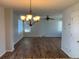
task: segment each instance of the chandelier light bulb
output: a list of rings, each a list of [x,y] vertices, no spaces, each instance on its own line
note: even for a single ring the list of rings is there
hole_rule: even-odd
[[[26,15],[26,21],[28,21],[32,19],[32,15],[30,14],[28,15]]]
[[[20,17],[22,21],[25,21],[26,16],[25,18],[25,16],[22,16]]]
[[[36,21],[40,21],[40,16],[37,16],[33,17],[33,20]]]

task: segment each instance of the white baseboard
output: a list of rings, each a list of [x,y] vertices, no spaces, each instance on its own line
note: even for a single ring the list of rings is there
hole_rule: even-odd
[[[2,57],[6,52],[5,50],[1,55],[0,53],[0,57]]]
[[[6,53],[9,52],[13,52],[14,51],[14,47],[12,50],[7,50],[0,54],[0,58],[1,57]]]
[[[14,42],[14,45],[18,42],[24,37],[22,35],[19,39],[18,38],[16,42]]]
[[[7,50],[7,52],[13,52],[15,49],[14,48],[10,50]]]
[[[68,58],[72,58],[72,56],[62,48],[60,49],[70,57]]]

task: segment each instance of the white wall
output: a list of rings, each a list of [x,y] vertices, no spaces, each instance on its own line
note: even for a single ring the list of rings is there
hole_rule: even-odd
[[[5,36],[5,26],[4,13],[4,8],[0,7],[0,58],[6,51],[6,46],[5,39],[6,41]]]
[[[6,52],[12,52],[14,50],[13,39],[13,22],[12,24],[13,17],[13,13],[12,9],[2,8],[4,7],[1,8],[0,6],[0,57]]]
[[[14,46],[13,41],[14,40],[13,35],[13,10],[9,8],[5,8],[4,11],[5,18],[4,16],[5,20],[5,27],[6,39],[6,50],[9,51],[13,51],[14,50]]]
[[[8,8],[4,8],[0,7],[0,57],[6,52],[12,52],[14,49],[14,45],[23,37],[23,33],[20,33],[19,35],[18,30],[18,17],[15,13],[14,15],[13,9]]]
[[[31,27],[31,32],[27,33],[24,34],[24,37],[61,37],[61,31],[59,31],[58,25],[59,25],[58,23],[61,19],[56,20],[58,19],[55,20],[51,20],[47,21],[42,19],[41,20],[39,23],[35,24]]]
[[[14,34],[13,32],[14,38],[14,44],[15,44],[20,40],[23,38],[23,32],[19,33],[18,32],[18,21],[19,17],[17,13],[14,12],[13,15],[13,30]]]
[[[67,9],[63,12],[63,28],[62,41],[62,50],[70,56],[70,57],[75,58],[79,58],[79,43],[76,41],[79,41],[79,3],[75,5],[74,5],[71,7]]]

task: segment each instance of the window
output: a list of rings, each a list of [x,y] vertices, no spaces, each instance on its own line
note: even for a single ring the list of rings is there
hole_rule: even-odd
[[[24,31],[27,32],[31,32],[31,28],[26,21],[24,24]]]
[[[61,32],[62,32],[62,20],[59,20],[58,23],[58,31]]]
[[[18,20],[18,33],[24,32],[23,31],[23,22],[20,20]]]

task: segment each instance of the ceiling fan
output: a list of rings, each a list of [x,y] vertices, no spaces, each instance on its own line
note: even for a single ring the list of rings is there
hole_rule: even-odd
[[[55,18],[53,18],[47,15],[47,16],[41,18],[48,21],[51,20],[55,20]]]

